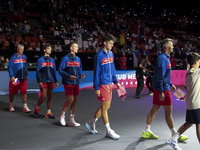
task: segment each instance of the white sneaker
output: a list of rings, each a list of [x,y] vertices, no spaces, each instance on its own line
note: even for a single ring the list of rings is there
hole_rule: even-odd
[[[77,123],[74,118],[70,118],[67,124],[68,126],[72,126],[76,127],[80,126],[80,123]]]
[[[23,112],[26,113],[30,113],[32,111],[27,107],[29,106],[26,106],[23,108]]]
[[[60,124],[63,126],[67,125],[66,124],[65,117],[65,114],[64,116],[62,115],[59,116],[60,120]]]
[[[178,145],[176,140],[174,143],[174,140],[173,142],[171,138],[167,140],[166,143],[171,146],[174,150],[182,150]]]
[[[153,96],[154,93],[152,92],[148,94],[151,96]]]
[[[119,139],[120,137],[121,136],[117,134],[113,131],[115,130],[110,130],[106,135],[106,137],[111,138],[115,140]]]
[[[86,124],[85,122],[85,127],[93,134],[97,134],[98,132],[95,128],[95,124],[91,125],[90,124],[88,121]]]
[[[10,106],[9,109],[10,112],[14,112],[15,110],[13,106]]]

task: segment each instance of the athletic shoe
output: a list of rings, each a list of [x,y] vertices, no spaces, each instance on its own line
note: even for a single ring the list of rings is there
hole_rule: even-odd
[[[107,134],[106,132],[106,137],[111,138],[115,140],[119,139],[120,137],[121,136],[117,134],[113,131],[115,130],[110,130]]]
[[[143,130],[142,136],[143,138],[154,139],[158,139],[158,136],[153,134],[151,131],[146,132],[144,131]]]
[[[55,119],[55,115],[54,117],[53,113],[46,113],[45,117],[48,118]]]
[[[140,96],[139,95],[135,95],[135,98],[140,98]]]
[[[60,120],[60,124],[63,126],[67,125],[66,124],[65,117],[65,114],[64,116],[62,115],[59,116]]]
[[[155,93],[151,92],[149,94],[150,96],[154,96],[152,95]]]
[[[178,142],[182,142],[187,140],[189,137],[184,135],[180,135],[178,139]]]
[[[10,106],[9,109],[10,112],[14,112],[15,110],[13,106]]]
[[[93,134],[97,134],[98,132],[95,128],[95,124],[91,125],[90,125],[88,121],[86,124],[85,122],[85,127]]]
[[[23,112],[26,113],[30,113],[32,111],[27,107],[29,106],[26,106],[23,108]]]
[[[80,126],[80,123],[77,123],[74,118],[70,118],[67,124],[68,126],[72,126],[76,127]]]
[[[34,115],[37,119],[39,115],[39,108],[36,108],[35,106],[34,111]]]
[[[172,139],[171,138],[167,140],[166,143],[171,146],[174,150],[182,150],[178,145],[176,140],[176,142],[172,141]]]

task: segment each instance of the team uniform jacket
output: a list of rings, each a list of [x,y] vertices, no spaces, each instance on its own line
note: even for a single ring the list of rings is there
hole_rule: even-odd
[[[56,77],[56,67],[54,59],[50,57],[48,58],[45,56],[41,56],[43,57],[40,57],[37,61],[36,77],[38,83],[41,82],[51,82],[58,83],[58,81]]]
[[[10,59],[9,63],[8,64],[8,70],[10,78],[14,77],[20,79],[18,80],[22,80],[26,79],[26,76],[28,76],[27,63],[27,58],[23,53],[21,58],[16,52]]]
[[[166,90],[170,90],[171,85],[172,87],[171,78],[171,64],[169,58],[169,56],[165,53],[163,53],[157,58],[156,62],[154,74],[153,82],[152,86],[153,88],[158,90],[160,92],[164,92]]]
[[[79,79],[82,75],[82,66],[80,58],[77,56],[75,56],[75,58],[72,57],[70,53],[68,54],[62,58],[61,63],[59,67],[59,73],[62,77],[62,84],[79,85]],[[73,80],[70,79],[71,74],[72,75],[77,77],[77,79]]]
[[[100,85],[105,85],[112,84],[112,81],[115,84],[119,83],[118,82],[116,75],[116,71],[114,63],[114,57],[113,53],[110,50],[106,53],[102,48],[94,57],[94,82],[93,86],[95,90],[99,90],[100,89]]]

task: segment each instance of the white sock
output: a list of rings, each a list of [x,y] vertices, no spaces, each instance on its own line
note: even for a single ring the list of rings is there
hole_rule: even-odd
[[[47,112],[47,114],[51,113],[51,109],[48,109]]]
[[[25,107],[27,107],[27,102],[24,102],[23,105]]]
[[[62,111],[61,116],[65,116],[65,111]]]
[[[110,124],[109,123],[105,124],[105,125],[107,132],[108,133],[111,129]]]
[[[180,133],[178,132],[176,132],[171,139],[175,142],[176,141],[177,141],[180,136]]]
[[[74,118],[75,115],[74,114],[70,114],[70,118]]]
[[[172,136],[177,132],[175,128],[175,127],[171,129],[170,130],[172,134]]]
[[[146,133],[150,131],[150,129],[151,125],[146,124],[145,129],[145,131]]]
[[[90,126],[91,125],[95,124],[98,119],[96,118],[92,118],[89,122]]]

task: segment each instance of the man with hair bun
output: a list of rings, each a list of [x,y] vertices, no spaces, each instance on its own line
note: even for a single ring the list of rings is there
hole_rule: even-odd
[[[28,76],[27,61],[27,57],[23,54],[24,50],[24,45],[20,44],[17,47],[17,53],[16,53],[11,57],[9,62],[8,65],[8,70],[10,78],[9,87],[9,100],[10,104],[9,111],[14,112],[15,110],[13,105],[14,95],[16,95],[20,89],[20,94],[22,94],[23,106],[23,112],[28,113],[29,113],[32,111],[28,108],[27,103],[27,84]],[[19,84],[16,84],[15,80],[16,80],[17,77],[19,80]]]
[[[162,45],[163,53],[158,57],[156,61],[154,74],[152,87],[154,92],[153,99],[153,106],[147,117],[147,119],[145,129],[142,134],[142,138],[158,139],[158,136],[153,134],[153,133],[150,129],[152,123],[154,119],[156,114],[159,110],[162,105],[165,111],[165,120],[171,132],[172,136],[176,133],[176,129],[175,129],[173,120],[172,115],[172,98],[170,90],[170,89],[175,92],[176,88],[171,82],[171,64],[169,58],[171,52],[173,52],[173,40],[169,38],[167,38],[162,41]],[[188,136],[180,135],[178,139],[178,141],[184,141],[188,139]]]

